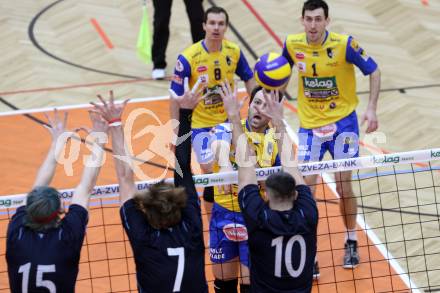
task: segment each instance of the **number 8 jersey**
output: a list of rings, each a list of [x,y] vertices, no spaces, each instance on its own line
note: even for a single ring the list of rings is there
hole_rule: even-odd
[[[216,52],[209,52],[203,40],[187,48],[178,58],[176,65],[171,88],[178,95],[183,95],[184,91],[183,83],[186,76],[189,80],[189,87],[192,88],[199,78],[207,86],[208,96],[197,105],[193,112],[191,128],[199,128],[212,127],[225,121],[227,117],[223,107],[223,102],[218,92],[220,84],[227,79],[232,85],[235,73],[245,82],[253,77],[253,73],[239,47],[234,43],[223,39],[221,50]]]
[[[370,57],[365,52],[352,37],[331,32],[326,32],[326,36],[322,44],[314,45],[307,43],[306,33],[290,35],[286,39],[283,50],[283,56],[287,58],[291,66],[296,65],[298,70],[298,105],[301,128],[311,129],[334,123],[346,117],[354,111],[358,103],[358,98],[356,94],[356,84],[355,73],[353,63],[367,76],[376,70],[378,64]]]

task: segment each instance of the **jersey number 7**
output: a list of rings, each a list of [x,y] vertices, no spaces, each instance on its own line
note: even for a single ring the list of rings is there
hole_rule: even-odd
[[[169,256],[178,256],[178,260],[177,271],[173,289],[173,292],[180,292],[183,275],[185,264],[185,256],[184,249],[183,247],[179,247],[177,248],[167,248],[167,252]]]

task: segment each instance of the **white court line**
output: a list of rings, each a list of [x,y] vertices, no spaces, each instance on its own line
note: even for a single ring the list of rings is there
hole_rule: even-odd
[[[418,287],[409,277],[409,273],[405,272],[404,270],[396,260],[392,254],[388,251],[386,247],[379,238],[369,226],[362,218],[359,214],[357,217],[357,223],[363,230],[366,235],[379,251],[383,255],[384,259],[388,261],[394,270],[405,284],[412,292],[417,293],[422,293]],[[323,180],[331,190],[337,198],[341,198],[336,189],[336,185],[333,181],[328,173],[322,173],[321,176]],[[284,120],[289,137],[293,140],[296,145],[298,145],[298,138],[297,136],[288,123]]]
[[[65,110],[80,109],[91,108],[92,106],[88,104],[81,104],[61,106],[57,106],[40,108],[29,109],[15,110],[10,111],[0,112],[0,117],[5,116],[19,115],[26,114],[36,113],[49,112],[53,111],[55,108],[59,110]],[[169,98],[168,94],[167,96],[146,97],[140,98],[136,98],[130,99],[129,103],[136,103],[168,100]],[[240,88],[237,92],[246,92],[245,88]],[[119,99],[117,102],[121,102]]]
[[[55,108],[59,110],[65,110],[80,109],[93,107],[89,104],[77,104],[75,105],[57,106],[41,108],[30,109],[16,110],[2,112],[0,113],[0,117],[3,116],[19,115],[26,114],[36,113],[47,112],[53,111]],[[129,103],[135,103],[155,101],[168,100],[170,96],[158,96],[156,97],[150,97],[138,98],[130,99]]]

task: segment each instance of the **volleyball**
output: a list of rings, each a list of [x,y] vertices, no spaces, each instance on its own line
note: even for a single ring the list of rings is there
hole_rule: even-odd
[[[289,63],[287,59],[283,56],[277,53],[270,52],[272,53],[267,53],[261,56],[256,63],[254,69],[254,77],[257,83],[264,88],[268,90],[275,90],[281,88],[288,80],[291,74],[291,68]]]

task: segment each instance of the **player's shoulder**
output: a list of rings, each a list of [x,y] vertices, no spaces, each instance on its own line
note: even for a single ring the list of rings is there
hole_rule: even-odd
[[[193,44],[185,49],[181,54],[181,56],[182,56],[189,62],[202,54],[204,49],[201,41],[198,42]]]
[[[342,45],[343,45],[347,44],[348,40],[350,37],[349,35],[336,33],[334,32],[330,32],[328,38],[329,42],[332,43],[338,43]]]
[[[304,31],[303,33],[295,34],[289,34],[286,38],[286,42],[285,40],[286,46],[298,45],[301,44],[306,44],[307,42],[306,35]]]
[[[222,48],[224,48],[224,50],[229,51],[236,53],[240,53],[240,49],[239,45],[234,42],[233,42],[229,40],[224,39],[222,43]]]

